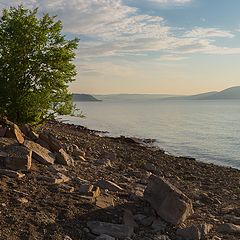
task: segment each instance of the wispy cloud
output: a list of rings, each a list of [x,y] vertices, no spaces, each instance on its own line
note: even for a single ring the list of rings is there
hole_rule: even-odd
[[[234,34],[233,33],[229,31],[223,30],[216,28],[207,28],[197,27],[192,30],[187,32],[186,31],[185,37],[200,38],[216,38],[220,37],[225,38],[233,38],[234,36]]]

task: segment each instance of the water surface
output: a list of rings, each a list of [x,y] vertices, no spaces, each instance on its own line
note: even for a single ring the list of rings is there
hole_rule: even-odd
[[[135,101],[107,100],[102,102],[80,102],[76,104],[85,114],[87,118],[83,119],[72,117],[67,118],[72,123],[82,125],[91,129],[104,130],[109,131],[111,135],[116,136],[122,135],[156,139],[159,146],[172,154],[184,156],[190,156],[205,162],[211,162],[220,165],[235,167],[240,169],[240,100],[194,100],[184,100],[180,101],[168,100],[141,100]]]

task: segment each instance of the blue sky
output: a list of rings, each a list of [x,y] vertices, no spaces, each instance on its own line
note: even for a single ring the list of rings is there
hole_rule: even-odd
[[[189,94],[207,91],[219,90],[236,85],[240,85],[240,70],[239,66],[240,60],[240,0],[234,0],[67,0],[27,0],[21,1],[1,0],[0,8],[21,3],[30,8],[39,7],[40,12],[48,12],[59,17],[64,23],[64,32],[68,37],[77,36],[81,39],[77,53],[76,64],[78,72],[75,83],[70,86],[71,92],[100,93],[160,93]]]

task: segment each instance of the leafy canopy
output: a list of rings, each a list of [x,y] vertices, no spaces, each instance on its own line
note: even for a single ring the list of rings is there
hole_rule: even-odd
[[[22,6],[18,6],[3,10],[0,22],[0,115],[5,116],[18,123],[38,123],[58,115],[70,114],[74,110],[74,106],[72,102],[72,96],[68,91],[68,84],[73,81],[76,74],[75,66],[72,61],[75,57],[74,51],[78,45],[78,39],[68,40],[62,33],[62,21],[56,21],[56,16],[52,17],[47,14],[39,18],[37,9],[31,10],[27,9]]]

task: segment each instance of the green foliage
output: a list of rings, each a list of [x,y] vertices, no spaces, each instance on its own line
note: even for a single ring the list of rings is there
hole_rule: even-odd
[[[54,118],[57,115],[63,115],[70,114],[74,111],[74,106],[72,102],[72,96],[68,91],[68,84],[73,81],[76,74],[75,66],[72,62],[75,57],[74,51],[78,45],[78,39],[68,40],[62,33],[62,22],[56,20],[56,17],[52,17],[47,14],[40,18],[37,9],[32,10],[26,9],[22,6],[17,7],[13,7],[3,10],[2,16],[0,20],[0,115],[9,117],[7,118],[18,123],[38,123],[50,118]]]

